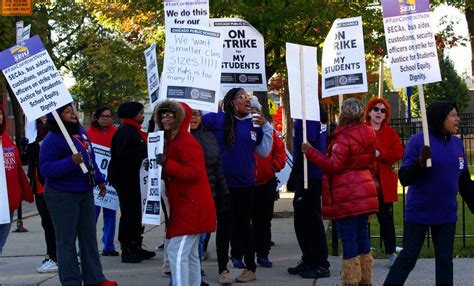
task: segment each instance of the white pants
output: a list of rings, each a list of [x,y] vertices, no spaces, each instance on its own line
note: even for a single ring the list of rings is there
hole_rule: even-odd
[[[167,252],[170,263],[172,276],[172,286],[200,286],[201,282],[201,275],[200,262],[198,253],[199,235],[183,235],[185,236],[172,237],[169,241]]]

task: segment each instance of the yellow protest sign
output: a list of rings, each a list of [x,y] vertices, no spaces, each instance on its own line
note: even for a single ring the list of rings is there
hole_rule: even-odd
[[[31,15],[32,13],[32,0],[0,0],[0,15],[7,16],[24,16]]]

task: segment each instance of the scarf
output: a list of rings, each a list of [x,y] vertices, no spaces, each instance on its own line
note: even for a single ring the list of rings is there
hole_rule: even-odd
[[[141,130],[141,126],[135,121],[132,119],[127,118],[123,118],[122,121],[123,124],[126,124],[132,126],[136,128],[139,134],[144,141],[147,142],[147,134]]]

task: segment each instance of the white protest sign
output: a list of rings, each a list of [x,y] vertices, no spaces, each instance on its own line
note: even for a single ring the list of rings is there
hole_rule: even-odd
[[[217,112],[218,108],[223,44],[221,34],[210,28],[198,27],[200,28],[171,28],[166,40],[165,49],[164,65],[162,74],[160,92],[160,99],[170,99],[187,103],[191,108],[211,112]]]
[[[156,131],[148,134],[148,142],[147,146],[148,150],[148,159],[149,163],[148,176],[148,184],[147,197],[142,216],[142,223],[147,224],[160,225],[161,182],[161,178],[162,166],[156,162],[156,155],[163,153],[164,145],[164,131]]]
[[[283,169],[279,172],[274,175],[277,177],[278,182],[277,189],[278,190],[282,187],[288,182],[293,166],[293,158],[291,153],[286,149],[286,163]]]
[[[165,22],[166,29],[168,30],[172,27],[188,27],[196,25],[209,26],[209,0],[164,0]]]
[[[139,173],[140,179],[140,189],[142,205],[142,214],[144,211],[144,207],[146,203],[147,198],[148,186],[148,172],[145,167],[146,164],[148,164],[147,161],[148,160],[147,158],[142,161],[142,162]]]
[[[16,42],[17,44],[23,41],[23,35],[24,23],[23,21],[20,21],[16,22]]]
[[[28,25],[24,27],[23,28],[22,37],[22,41],[25,41],[30,38],[31,24]]]
[[[229,90],[236,87],[241,87],[249,91],[267,91],[267,83],[265,71],[265,63],[264,38],[254,27],[244,20],[237,18],[219,18],[217,19],[210,19],[210,26],[222,33],[224,45],[222,63],[221,86],[221,94],[223,95]]]
[[[336,95],[344,94],[368,92],[366,69],[364,44],[362,24],[362,17],[353,17],[355,18],[336,19],[333,24],[325,40],[324,45],[322,59],[322,97],[324,98]]]
[[[434,34],[431,21],[431,14],[428,0],[419,0],[410,4],[409,2],[383,0],[382,3],[384,22],[384,26],[388,57],[394,87],[399,88],[441,81],[440,70]]]
[[[304,108],[306,120],[320,121],[318,91],[318,80],[316,47],[304,46],[290,43],[286,43],[286,61],[288,74],[290,101],[290,113],[292,118],[299,119],[303,119],[302,89],[304,90],[305,102]],[[302,47],[303,55],[303,68],[300,64],[300,46]],[[301,86],[301,82],[304,82],[304,87]],[[304,74],[301,74],[301,70],[304,70]]]
[[[73,101],[73,100],[52,60],[38,36],[34,37],[0,53],[0,68],[4,74],[16,97],[29,121],[32,121],[57,109]]]
[[[2,140],[2,136],[0,136],[0,224],[5,224],[10,223],[11,219],[10,217],[9,202],[7,187],[6,177],[5,170],[5,164],[3,151]]]
[[[158,103],[159,89],[159,83],[160,85],[157,65],[156,48],[156,44],[154,41],[149,48],[144,51],[146,63],[147,75],[148,91],[151,109],[153,110]]]
[[[114,210],[117,210],[119,206],[119,200],[118,195],[116,191],[108,181],[106,183],[106,194],[103,198],[99,196],[99,188],[97,187],[94,188],[94,197],[95,205],[98,206]],[[110,162],[111,156],[110,148],[100,145],[92,143],[92,147],[95,154],[95,159],[96,163],[104,177],[107,178],[108,172],[108,166]]]

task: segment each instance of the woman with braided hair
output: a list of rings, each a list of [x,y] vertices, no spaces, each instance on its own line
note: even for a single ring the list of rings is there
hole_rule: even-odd
[[[272,147],[272,135],[273,129],[260,112],[252,117],[250,113],[251,97],[243,88],[233,88],[227,92],[223,102],[223,112],[209,113],[202,117],[203,126],[215,135],[219,146],[223,171],[228,185],[231,197],[232,219],[232,230],[233,250],[237,253],[243,253],[245,262],[244,271],[236,278],[236,282],[249,282],[256,279],[255,272],[256,268],[253,235],[251,223],[255,183],[255,168],[254,151],[264,157],[268,156]],[[228,269],[219,269],[220,276],[228,276]]]

